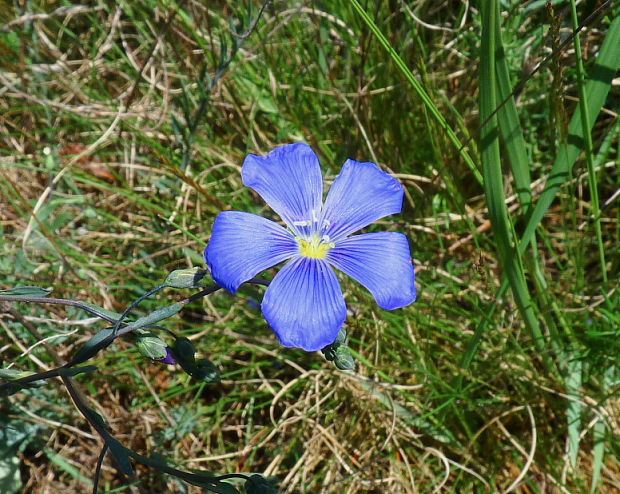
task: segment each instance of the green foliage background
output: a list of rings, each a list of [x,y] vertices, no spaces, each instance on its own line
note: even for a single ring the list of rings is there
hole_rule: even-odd
[[[281,143],[305,141],[318,152],[329,184],[346,158],[375,162],[396,175],[407,189],[403,214],[379,221],[377,230],[398,230],[410,235],[420,298],[411,308],[382,312],[363,288],[343,278],[349,312],[347,328],[359,365],[355,374],[337,371],[319,355],[280,348],[257,308],[264,289],[246,286],[235,297],[219,292],[165,322],[167,328],[191,339],[202,355],[217,363],[223,379],[218,385],[197,384],[180,371],[144,360],[129,340],[116,344],[96,361],[102,372],[79,377],[85,391],[120,441],[137,451],[162,454],[183,467],[221,472],[257,472],[280,479],[282,492],[620,492],[618,453],[618,276],[620,232],[618,225],[618,81],[620,26],[617,2],[488,1],[270,2],[262,12],[259,2],[127,1],[116,2],[6,2],[0,16],[0,289],[22,284],[53,287],[53,296],[89,301],[119,312],[175,269],[200,265],[215,214],[225,208],[272,215],[263,202],[240,182],[240,167],[247,153],[265,153]],[[0,406],[2,427],[15,427],[15,435],[0,448],[0,473],[16,492],[84,492],[90,485],[100,446],[54,381],[5,400]],[[75,309],[19,304],[19,316],[0,309],[0,356],[2,366],[44,371],[54,363],[25,327],[30,322],[65,359],[103,325]],[[139,492],[199,492],[144,469],[134,487]],[[105,467],[103,477],[105,492],[128,490],[113,468]],[[180,297],[171,290],[142,305],[137,317]],[[569,34],[587,19],[577,47]]]

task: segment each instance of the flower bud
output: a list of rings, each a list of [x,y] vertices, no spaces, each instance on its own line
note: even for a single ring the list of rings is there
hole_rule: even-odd
[[[192,267],[194,268],[181,269],[173,271],[169,274],[164,283],[165,286],[176,288],[196,288],[204,286],[203,279],[209,272],[198,267]]]

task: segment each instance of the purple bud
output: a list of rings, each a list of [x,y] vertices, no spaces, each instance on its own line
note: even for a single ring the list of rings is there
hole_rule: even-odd
[[[173,356],[171,352],[169,347],[166,347],[166,356],[160,359],[154,359],[158,362],[160,362],[166,364],[172,364],[170,365],[176,364],[176,361]]]

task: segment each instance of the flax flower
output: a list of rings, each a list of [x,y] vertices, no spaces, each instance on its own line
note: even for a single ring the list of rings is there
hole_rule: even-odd
[[[323,202],[323,183],[318,157],[307,144],[298,143],[278,147],[265,156],[248,155],[242,167],[243,183],[257,192],[280,217],[286,226],[254,214],[236,211],[221,212],[215,220],[210,241],[205,250],[205,258],[214,280],[234,295],[240,285],[263,271],[284,261],[288,261],[275,276],[266,291],[261,306],[263,315],[284,346],[314,351],[333,343],[346,318],[346,306],[334,267],[356,280],[369,290],[381,308],[388,310],[404,307],[415,300],[414,270],[407,238],[402,233],[388,232],[351,235],[381,218],[402,211],[403,188],[397,180],[373,163],[347,160]]]

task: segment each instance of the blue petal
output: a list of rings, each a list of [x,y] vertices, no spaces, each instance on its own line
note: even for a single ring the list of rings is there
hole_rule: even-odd
[[[260,272],[281,262],[295,255],[298,250],[298,245],[289,231],[271,220],[249,213],[234,211],[226,211],[217,215],[213,228],[211,238],[205,250],[205,259],[211,271],[212,276],[215,281],[233,294],[243,282],[252,278]]]
[[[381,308],[388,310],[404,307],[415,301],[416,297],[415,276],[407,237],[401,233],[391,232],[383,232],[358,235],[347,238],[337,243],[335,248],[330,249],[326,259],[333,265],[362,284],[370,291]]]
[[[323,211],[323,219],[327,221],[328,227],[325,231],[333,241],[337,241],[385,216],[401,212],[404,191],[402,185],[395,178],[379,169],[374,163],[366,162],[359,162],[349,159],[345,163],[340,174],[335,180],[328,194]]]
[[[335,273],[328,263],[322,260],[303,257],[297,257],[283,267],[270,284],[263,299],[262,310],[266,320],[273,329],[283,345],[289,347],[300,347],[307,351],[317,351],[334,342],[346,317],[346,308],[338,280]]]
[[[293,231],[298,232],[297,226],[305,222],[317,220],[322,203],[323,186],[319,162],[317,156],[307,144],[297,143],[277,147],[265,157],[250,154],[243,163],[242,174],[243,183],[258,192],[267,203],[287,224]]]

